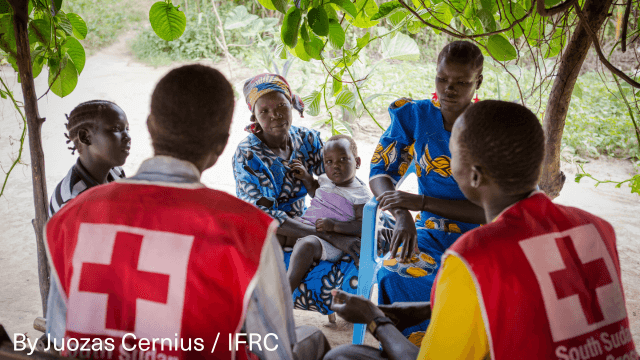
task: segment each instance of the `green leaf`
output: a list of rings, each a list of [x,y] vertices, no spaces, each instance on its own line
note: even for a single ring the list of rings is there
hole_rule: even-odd
[[[42,70],[44,65],[45,59],[44,57],[40,56],[33,61],[32,67],[32,71],[33,77],[34,79],[38,77]]]
[[[343,89],[337,96],[336,98],[335,105],[343,107],[349,109],[355,107],[355,94],[347,89]]]
[[[354,136],[350,127],[347,123],[337,119],[334,119],[332,130],[332,134],[335,135],[341,134],[345,135]]]
[[[630,182],[631,192],[640,195],[640,174],[639,174],[632,176],[632,181]]]
[[[388,20],[393,28],[396,26],[406,18],[409,13],[408,11],[403,9],[403,10],[394,11],[388,18]]]
[[[353,18],[355,18],[357,14],[357,10],[355,5],[349,0],[332,0],[329,2],[335,4],[343,10],[343,12],[348,14]]]
[[[582,173],[578,173],[575,175],[575,179],[574,179],[576,183],[579,183],[582,178],[586,176],[587,175]]]
[[[227,16],[224,22],[224,29],[229,30],[241,28],[245,27],[260,18],[257,15],[249,14],[245,6],[243,5],[239,5],[230,11]]]
[[[497,25],[492,13],[491,13],[486,10],[483,9],[478,11],[477,10],[476,14],[480,20],[483,26],[485,32],[492,32],[497,30]]]
[[[61,9],[62,4],[62,0],[54,0],[53,2],[55,9],[55,13],[57,16],[57,14]]]
[[[345,42],[345,33],[342,27],[338,21],[331,19],[329,23],[329,33],[328,38],[331,45],[336,49],[341,49]]]
[[[290,50],[295,56],[304,61],[309,61],[311,58],[307,52],[306,51],[304,45],[304,41],[301,40],[303,39],[298,39],[295,48],[294,48]]]
[[[334,78],[333,77],[332,86],[332,95],[334,96],[339,93],[342,89],[343,85],[341,80],[337,80],[342,76],[342,72],[339,74],[341,75]]]
[[[497,61],[506,61],[515,59],[517,56],[516,50],[510,42],[505,38],[498,34],[490,36],[487,42],[487,47],[489,51]]]
[[[320,108],[321,94],[320,92],[314,90],[311,94],[302,98],[305,105],[306,111],[309,115],[314,116],[318,116],[320,112]]]
[[[8,4],[6,0],[0,0],[0,14],[7,14],[11,12],[11,8],[9,4]]]
[[[58,71],[59,67],[50,68],[48,82],[52,92],[60,97],[64,97],[70,94],[76,87],[78,79],[78,73],[73,62],[71,61],[62,62],[60,65],[62,67],[58,75]]]
[[[348,19],[354,26],[362,28],[369,28],[378,24],[380,22],[376,20],[372,20],[370,18],[378,12],[378,7],[375,0],[357,0],[356,6],[358,13],[355,19],[349,17]]]
[[[411,21],[407,24],[407,28],[408,32],[412,34],[416,34],[421,31],[421,29],[425,27],[426,26],[422,21],[418,20],[412,20],[414,21]]]
[[[323,41],[318,38],[314,36],[312,36],[311,38],[310,36],[310,41],[304,41],[304,44],[303,44],[305,52],[312,58],[319,60],[322,58],[321,55],[321,50],[324,44]]]
[[[310,41],[310,38],[309,33],[307,29],[307,24],[306,20],[305,20],[300,28],[300,35],[302,39],[306,42]]]
[[[287,5],[287,1],[285,0],[258,0],[259,3],[266,8],[270,10],[276,10],[286,14],[287,10],[286,9]]]
[[[78,40],[72,37],[68,37],[62,49],[65,49],[70,58],[73,62],[79,75],[82,71],[85,65],[86,56],[85,51],[83,47]]]
[[[329,33],[329,21],[326,10],[322,7],[317,7],[310,10],[307,15],[308,22],[310,27],[314,33],[320,36],[327,36]]]
[[[397,0],[393,0],[382,4],[379,7],[378,12],[371,17],[371,20],[378,20],[383,18],[387,16],[396,9],[404,7]]]
[[[73,35],[73,27],[71,23],[67,17],[64,13],[64,12],[60,11],[56,16],[59,20],[58,24],[63,30],[67,35]]]
[[[36,41],[43,45],[47,48],[51,38],[51,25],[47,20],[43,19],[34,19],[29,24],[30,42],[32,41],[32,37],[34,37]]]
[[[583,95],[583,91],[580,85],[576,82],[574,86],[573,93],[578,99],[582,99]]]
[[[357,47],[361,49],[363,48],[369,43],[370,39],[370,33],[368,32],[360,38],[357,39]]]
[[[83,19],[78,15],[73,13],[66,14],[69,21],[73,27],[73,35],[80,40],[85,39],[88,32],[87,26]]]
[[[420,51],[417,43],[409,36],[399,32],[392,38],[385,38],[383,41],[382,55],[384,59],[408,60],[413,61],[418,60],[420,56]]]
[[[429,22],[439,27],[443,27],[450,24],[453,17],[452,12],[451,14],[450,7],[445,2],[441,2],[433,7],[433,14],[432,18],[436,18]]]
[[[301,19],[301,11],[295,7],[291,7],[288,11],[283,20],[283,23],[281,29],[281,38],[284,44],[292,48],[296,47]]]
[[[166,2],[159,1],[153,4],[149,12],[149,20],[153,30],[162,39],[168,41],[176,40],[178,38],[183,34],[186,26],[186,17],[184,13],[178,10],[178,7]]]

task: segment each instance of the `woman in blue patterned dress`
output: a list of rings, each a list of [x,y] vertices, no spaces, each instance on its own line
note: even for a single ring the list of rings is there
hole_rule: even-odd
[[[331,289],[340,289],[352,293],[356,293],[357,283],[357,262],[360,245],[359,238],[344,236],[333,233],[318,233],[315,228],[294,219],[303,215],[305,208],[305,198],[307,191],[301,180],[294,175],[290,165],[291,161],[298,160],[305,166],[309,174],[322,175],[324,171],[322,154],[323,144],[318,131],[292,126],[292,108],[298,111],[302,117],[304,105],[298,96],[293,95],[287,82],[282,76],[275,74],[261,74],[247,81],[243,90],[248,107],[252,113],[251,123],[246,129],[250,134],[239,144],[233,159],[233,165],[237,196],[242,200],[254,204],[278,221],[280,225],[277,231],[278,239],[283,247],[292,247],[297,239],[309,235],[315,235],[329,242],[349,255],[345,256],[340,262],[334,263],[323,261],[312,267],[300,286],[293,293],[294,304],[295,308],[317,311],[323,314],[331,314]],[[285,261],[287,268],[291,252],[285,252]]]
[[[389,108],[391,123],[381,138],[371,161],[370,188],[379,201],[381,210],[390,210],[396,220],[390,246],[391,257],[384,262],[377,276],[379,283],[379,304],[428,301],[443,252],[463,233],[476,227],[485,221],[482,208],[468,201],[460,190],[451,173],[449,143],[452,128],[459,115],[471,104],[474,94],[482,82],[483,55],[478,47],[471,42],[457,41],[445,46],[439,55],[435,82],[436,92],[434,99],[418,100],[403,98],[396,100]],[[420,194],[412,194],[394,189],[415,160]],[[418,346],[428,325],[428,320],[420,324],[401,331]],[[410,211],[420,211],[419,219],[415,224]]]

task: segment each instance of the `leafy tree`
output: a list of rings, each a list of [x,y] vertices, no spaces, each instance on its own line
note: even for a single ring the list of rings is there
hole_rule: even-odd
[[[558,196],[566,178],[560,170],[561,139],[572,93],[583,63],[592,44],[601,62],[614,76],[634,124],[639,145],[640,133],[633,113],[640,113],[638,97],[640,92],[630,93],[636,101],[628,101],[621,85],[640,88],[637,77],[633,78],[611,64],[607,58],[616,50],[627,51],[627,41],[639,35],[638,20],[630,17],[632,13],[637,14],[639,1],[627,0],[617,3],[611,0],[396,0],[383,2],[372,0],[258,0],[266,9],[280,11],[283,15],[280,31],[281,44],[276,51],[282,58],[293,56],[304,61],[315,59],[322,62],[326,75],[324,84],[304,99],[311,115],[318,115],[323,107],[329,118],[319,122],[330,124],[334,133],[350,131],[344,114],[359,117],[366,113],[378,123],[367,107],[368,102],[381,94],[363,94],[361,89],[372,70],[365,74],[355,74],[354,64],[369,46],[382,46],[383,56],[392,59],[416,59],[420,50],[411,35],[426,31],[475,42],[491,61],[488,66],[500,69],[517,83],[520,102],[531,107],[537,100],[542,102],[542,93],[550,89],[543,120],[546,137],[546,157],[540,186],[552,197]],[[618,13],[618,29],[623,32],[608,56],[601,48],[599,35],[608,16]],[[535,69],[535,79],[523,80],[520,73],[524,67]],[[384,20],[388,28],[380,33],[379,26]],[[333,110],[343,111],[341,120]],[[640,193],[640,188],[631,190]]]
[[[78,77],[85,65],[85,51],[79,40],[84,39],[87,34],[87,27],[80,15],[60,11],[62,0],[0,0],[0,58],[5,58],[13,67],[19,76],[23,94],[24,113],[3,79],[0,78],[0,96],[4,99],[9,98],[22,118],[24,125],[18,156],[4,179],[0,195],[4,192],[8,177],[21,158],[26,131],[28,130],[35,207],[36,213],[33,223],[38,247],[38,263],[40,287],[44,314],[46,314],[46,301],[49,285],[49,272],[44,245],[43,234],[44,225],[48,218],[48,199],[41,136],[41,128],[45,119],[39,116],[34,82],[34,78],[39,76],[45,66],[47,67],[49,88],[41,97],[50,91],[62,98],[71,93],[77,84]]]

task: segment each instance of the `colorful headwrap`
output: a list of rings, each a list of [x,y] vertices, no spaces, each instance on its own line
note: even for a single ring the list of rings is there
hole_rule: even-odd
[[[294,109],[295,109],[299,112],[301,117],[303,117],[304,104],[299,96],[292,94],[290,87],[285,78],[277,74],[263,73],[250,79],[245,82],[243,90],[244,96],[250,111],[253,112],[254,106],[257,100],[261,97],[273,91],[277,91],[285,95],[290,101]]]

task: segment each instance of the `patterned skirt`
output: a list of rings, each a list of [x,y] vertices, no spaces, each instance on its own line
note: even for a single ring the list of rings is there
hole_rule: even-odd
[[[339,262],[335,263],[327,261],[314,262],[311,268],[300,285],[293,293],[294,308],[305,310],[315,311],[325,315],[332,314],[331,306],[332,300],[331,290],[338,289],[352,294],[356,294],[358,282],[358,270],[350,256],[346,255]],[[291,251],[284,251],[285,267],[288,269],[291,255]]]

